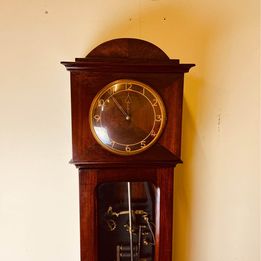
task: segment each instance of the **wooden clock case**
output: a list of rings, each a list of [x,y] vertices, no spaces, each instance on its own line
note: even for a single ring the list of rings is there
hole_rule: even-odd
[[[155,250],[154,261],[172,261],[172,234],[173,212],[173,184],[174,168],[177,163],[181,163],[180,155],[181,147],[181,129],[184,74],[195,64],[180,64],[178,59],[171,59],[158,47],[148,42],[137,39],[124,38],[109,41],[100,45],[93,50],[84,58],[76,58],[74,62],[61,62],[70,71],[71,79],[72,140],[73,152],[71,163],[75,164],[79,171],[80,193],[80,223],[81,245],[81,261],[99,261],[98,241],[97,194],[97,187],[101,184],[108,182],[132,182],[147,181],[153,183],[156,189],[155,207],[156,211],[155,230]],[[114,154],[101,147],[94,138],[90,129],[88,116],[91,103],[98,91],[108,84],[119,79],[133,79],[144,83],[152,87],[161,97],[166,107],[167,121],[161,137],[152,147],[142,153],[130,156],[123,156]]]

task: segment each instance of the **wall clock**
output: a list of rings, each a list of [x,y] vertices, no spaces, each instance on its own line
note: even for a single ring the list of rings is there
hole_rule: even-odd
[[[84,58],[76,58],[74,62],[62,62],[70,72],[71,82],[72,134],[73,156],[71,162],[78,168],[80,187],[80,220],[81,242],[81,261],[171,261],[172,255],[173,192],[173,178],[175,165],[180,163],[181,128],[184,74],[195,64],[182,64],[176,59],[171,59],[158,47],[148,42],[137,39],[124,38],[111,40],[96,47]]]

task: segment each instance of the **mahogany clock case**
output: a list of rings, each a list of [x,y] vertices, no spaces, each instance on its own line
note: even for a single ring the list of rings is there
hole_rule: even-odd
[[[182,64],[176,59],[171,59],[158,47],[148,42],[137,39],[124,38],[108,41],[98,46],[84,58],[78,58],[73,62],[62,62],[70,72],[71,80],[72,141],[73,155],[71,162],[79,168],[80,200],[81,261],[127,261],[131,260],[148,261],[172,261],[173,188],[174,167],[180,162],[183,88],[184,74],[195,64]],[[146,84],[158,93],[164,104],[167,118],[165,126],[158,140],[150,147],[141,153],[128,156],[117,155],[103,148],[94,138],[89,122],[89,113],[92,102],[95,97],[104,87],[113,82],[122,79],[128,79]],[[130,229],[132,218],[134,223],[134,230]],[[126,199],[133,201],[127,204]],[[128,232],[132,239],[128,240]],[[132,246],[127,245],[132,242]]]

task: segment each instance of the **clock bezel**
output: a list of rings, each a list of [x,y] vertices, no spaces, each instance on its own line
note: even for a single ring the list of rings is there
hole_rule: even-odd
[[[131,79],[118,79],[106,85],[99,91],[97,93],[93,99],[89,110],[89,123],[91,132],[94,138],[102,148],[117,155],[125,156],[129,156],[142,153],[143,152],[147,150],[157,142],[161,135],[165,127],[167,119],[167,117],[165,105],[160,95],[150,86],[149,85],[139,81]],[[162,117],[160,127],[158,131],[152,141],[145,146],[140,148],[136,150],[127,151],[119,150],[109,146],[102,142],[96,133],[94,129],[93,120],[93,111],[97,102],[100,97],[116,84],[134,84],[139,86],[149,91],[157,100],[161,113]]]

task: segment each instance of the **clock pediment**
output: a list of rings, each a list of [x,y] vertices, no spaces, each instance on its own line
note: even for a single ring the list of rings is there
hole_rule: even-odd
[[[147,41],[139,39],[131,38],[120,38],[116,39],[110,40],[99,45],[92,50],[85,58],[96,58],[94,59],[100,58],[104,59],[105,58],[113,59],[117,58],[117,59],[140,60],[167,60],[169,59],[167,55],[160,48],[153,44]]]

